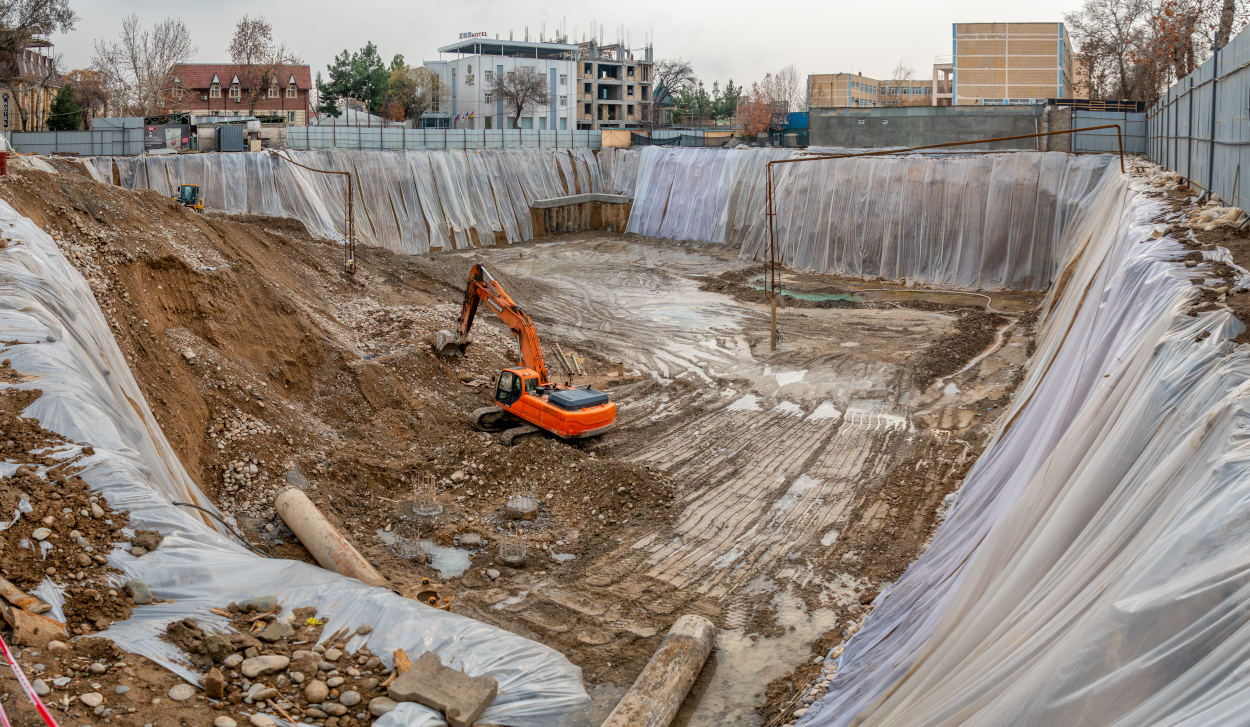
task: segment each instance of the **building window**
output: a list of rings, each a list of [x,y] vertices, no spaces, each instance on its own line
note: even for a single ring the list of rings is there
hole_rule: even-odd
[[[568,119],[565,117],[561,117],[559,121],[560,121],[560,130],[567,130],[567,123]]]
[[[221,89],[220,84],[214,83],[210,88],[210,98],[221,98]]]
[[[533,130],[533,117],[525,117],[520,120],[520,127],[518,128]]]
[[[295,113],[296,112],[292,111],[287,114],[288,123],[294,123],[295,121]]]
[[[584,83],[584,93],[588,94],[592,93],[592,84],[590,83]]]
[[[493,93],[485,93],[485,103],[490,104],[495,103],[495,97]]]
[[[488,70],[483,71],[484,83],[489,84],[494,84],[494,71]]]
[[[631,104],[627,106],[627,114],[632,117],[635,113],[635,105]]]
[[[589,103],[585,103],[584,106],[584,113],[589,116],[592,112],[592,105]]]
[[[628,66],[627,69],[627,73],[628,77],[633,78],[635,75],[635,67],[633,66]]]
[[[562,108],[566,107],[568,103],[568,97],[565,95],[561,95],[559,98],[559,106]]]
[[[276,84],[270,86],[268,90],[268,98],[279,98],[279,90]]]
[[[567,74],[560,74],[559,79],[560,86],[566,86],[567,84],[568,78]]]
[[[493,117],[487,115],[484,120],[485,122],[484,128],[488,130],[493,129]]]
[[[630,97],[634,95],[634,86],[632,85],[628,85],[627,88],[627,93]]]
[[[298,92],[297,87],[293,84],[288,86],[286,90],[286,98],[297,98]]]
[[[547,125],[548,119],[545,117],[539,117],[539,130],[547,130]]]
[[[237,84],[232,84],[230,90],[230,97],[237,102],[241,100],[241,87]]]

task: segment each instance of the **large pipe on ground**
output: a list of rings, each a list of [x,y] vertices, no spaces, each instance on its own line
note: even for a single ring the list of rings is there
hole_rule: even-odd
[[[321,566],[340,574],[355,578],[369,585],[384,586],[388,583],[355,548],[346,540],[302,491],[293,487],[287,487],[275,497],[274,508],[295,535]]]
[[[675,716],[715,644],[716,628],[706,617],[695,615],[682,615],[674,624],[657,650],[633,684],[604,722],[601,727],[667,727]]]

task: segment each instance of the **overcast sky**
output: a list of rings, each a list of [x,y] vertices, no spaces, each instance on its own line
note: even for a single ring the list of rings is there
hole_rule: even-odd
[[[410,63],[438,59],[437,47],[454,42],[462,31],[521,38],[527,25],[533,40],[544,27],[548,37],[563,25],[574,41],[590,35],[592,24],[602,24],[604,42],[615,41],[622,25],[630,45],[641,47],[650,36],[658,58],[681,57],[691,62],[697,75],[710,87],[712,81],[732,78],[741,85],[793,62],[801,74],[850,71],[885,79],[901,60],[915,70],[917,78],[929,78],[934,57],[951,55],[951,22],[996,21],[1057,21],[1080,5],[1080,0],[1037,0],[1009,3],[998,0],[955,0],[939,3],[922,0],[818,1],[766,3],[735,0],[702,3],[685,0],[627,0],[607,3],[590,0],[532,0],[523,3],[498,0],[233,0],[175,2],[151,0],[69,0],[81,18],[74,32],[53,37],[67,70],[89,66],[95,39],[118,35],[123,16],[136,12],[146,25],[170,15],[180,16],[189,27],[199,50],[195,60],[202,62],[228,61],[226,49],[234,22],[245,13],[266,15],[278,36],[318,72],[339,52],[374,40],[386,60],[401,52]]]

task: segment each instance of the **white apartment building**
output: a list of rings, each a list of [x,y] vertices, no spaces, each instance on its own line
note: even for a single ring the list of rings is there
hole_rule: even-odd
[[[495,78],[524,67],[531,67],[548,80],[549,104],[524,110],[519,121],[519,128],[537,130],[576,130],[576,55],[579,47],[574,44],[504,40],[481,37],[470,37],[439,48],[440,60],[423,64],[438,73],[449,94],[448,102],[440,110],[448,116],[450,128],[471,129],[510,129],[514,110],[490,92]]]

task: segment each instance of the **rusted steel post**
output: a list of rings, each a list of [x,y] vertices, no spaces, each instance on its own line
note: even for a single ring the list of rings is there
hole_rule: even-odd
[[[774,222],[775,212],[772,166],[774,162],[770,162],[766,165],[767,185],[767,212],[769,227],[769,266],[765,276],[768,283],[770,303],[770,352],[775,352],[777,343],[776,296],[776,267]]]
[[[345,272],[349,275],[354,275],[356,271],[353,202],[353,175],[349,172],[343,171],[319,169],[302,164],[283,154],[273,151],[275,155],[293,165],[317,173],[336,175],[343,175],[347,186],[345,218],[346,238],[344,245],[343,262]]]

